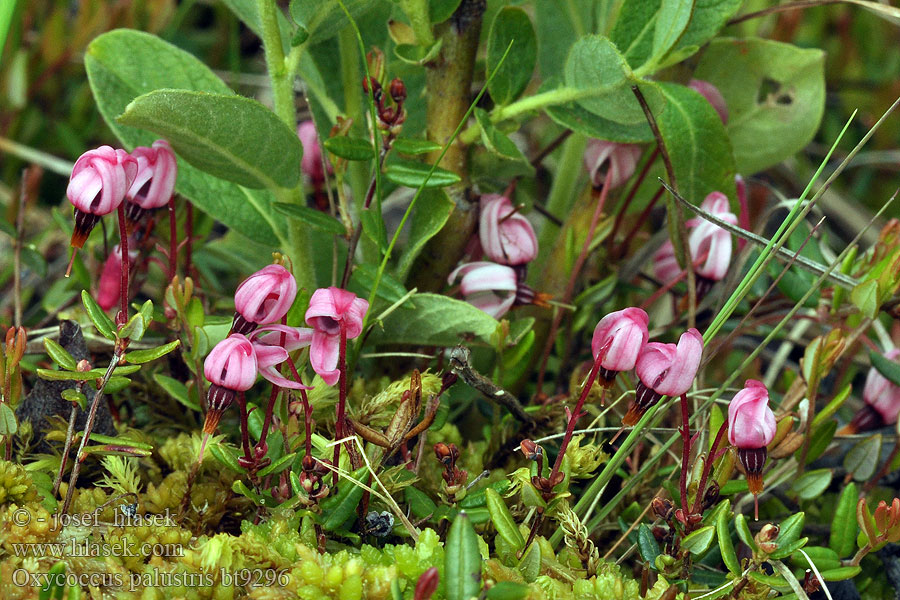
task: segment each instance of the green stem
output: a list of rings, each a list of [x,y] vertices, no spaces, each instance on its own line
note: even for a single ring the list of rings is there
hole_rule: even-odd
[[[293,87],[293,65],[289,65],[286,59],[277,17],[278,8],[274,0],[257,0],[257,7],[261,26],[260,32],[263,43],[266,63],[272,89],[275,114],[294,132],[297,126]],[[309,234],[306,226],[295,218],[289,222],[288,245],[295,275],[301,287],[315,287],[315,274],[311,256]],[[285,197],[285,200],[297,204],[302,204],[304,200],[300,185],[290,190],[273,190],[276,196]],[[293,58],[299,62],[299,55]]]
[[[601,88],[582,89],[567,87],[561,87],[556,89],[525,97],[504,107],[499,107],[491,112],[491,121],[496,122],[511,119],[530,112],[538,111],[546,107],[567,103],[608,93],[609,89]],[[480,135],[480,127],[473,125],[460,135],[460,139],[463,144],[469,144],[477,140]]]
[[[285,60],[282,40],[277,18],[277,6],[274,0],[256,0],[261,27],[261,37],[263,42],[265,58],[273,93],[275,112],[292,130],[296,128],[296,113],[292,85]]]
[[[435,40],[431,27],[429,15],[429,8],[427,0],[401,0],[400,3],[409,20],[415,36],[417,44],[421,46],[429,46],[433,44]]]

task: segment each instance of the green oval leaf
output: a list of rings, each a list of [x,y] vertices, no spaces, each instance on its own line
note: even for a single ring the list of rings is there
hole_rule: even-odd
[[[112,321],[100,307],[87,290],[82,290],[82,301],[85,309],[88,315],[98,332],[109,340],[116,340],[116,328]]]
[[[884,355],[870,351],[869,355],[872,366],[882,375],[895,385],[900,387],[900,364],[885,357]]]
[[[383,320],[383,328],[376,328],[371,337],[373,343],[422,345],[429,346],[453,346],[465,339],[473,339],[490,346],[490,339],[498,324],[495,319],[479,309],[465,302],[439,294],[414,294],[408,303],[403,304]]]
[[[873,476],[880,463],[882,440],[881,434],[875,434],[856,443],[845,456],[843,463],[844,468],[858,481],[863,481],[867,480]]]
[[[736,575],[740,575],[742,571],[740,567],[740,563],[736,554],[729,529],[730,510],[720,510],[716,522],[716,532],[721,555],[723,562],[730,572]]]
[[[530,588],[526,584],[509,581],[501,581],[494,584],[487,592],[485,597],[489,600],[523,600],[529,596]]]
[[[98,370],[87,371],[85,372],[63,371],[39,368],[36,371],[40,378],[53,381],[89,381],[103,378],[103,373]]]
[[[828,469],[817,469],[819,470],[808,471],[795,480],[792,486],[792,490],[801,498],[807,500],[817,497],[826,490],[832,480],[832,472]]]
[[[840,557],[846,557],[855,551],[858,531],[858,525],[856,521],[856,506],[858,499],[858,491],[857,486],[853,481],[844,487],[839,498],[832,521],[829,540],[829,546]]]
[[[441,150],[442,146],[430,140],[422,139],[400,138],[395,140],[392,145],[393,150],[402,154],[411,155],[416,155],[425,154]]]
[[[520,561],[518,567],[519,570],[526,582],[533,583],[540,574],[541,563],[542,555],[540,543],[532,543]]]
[[[735,528],[739,539],[752,550],[756,551],[757,547],[749,528],[745,515],[739,513],[735,517]]]
[[[295,457],[297,453],[291,453],[281,457],[259,471],[258,475],[262,477],[279,473],[288,467]]]
[[[5,436],[10,436],[15,434],[18,428],[17,422],[14,411],[12,409],[6,402],[0,404],[0,435]],[[9,443],[8,439],[5,443]]]
[[[445,592],[447,600],[468,600],[479,595],[482,587],[481,574],[482,561],[477,536],[466,512],[462,511],[454,519],[448,534],[444,549],[444,576]]]
[[[295,132],[290,130],[274,113],[255,100],[234,95],[172,89],[163,89],[150,92],[134,99],[117,120],[121,124],[148,130],[166,138],[177,153],[192,165],[214,176],[251,188],[293,187],[299,180],[302,146]]]
[[[63,400],[75,403],[83,410],[87,410],[87,400],[85,394],[76,390],[75,388],[66,388],[59,393]]]
[[[125,354],[125,358],[126,362],[134,364],[141,364],[153,361],[171,352],[180,346],[180,340],[175,340],[171,342],[154,348],[133,351]]]
[[[709,548],[715,536],[715,526],[709,525],[692,532],[683,538],[682,543],[682,547],[687,549],[695,556],[703,555]]]
[[[430,173],[433,166],[413,161],[397,161],[388,165],[385,171],[386,178],[393,183],[416,189],[420,187],[431,188],[445,187],[460,182],[461,178],[455,173],[438,167],[434,167],[434,172]]]
[[[505,540],[517,551],[521,550],[525,545],[525,540],[502,497],[494,489],[486,488],[485,493],[487,508],[490,513],[492,521],[499,535]]]
[[[488,90],[496,105],[505,105],[516,99],[524,90],[531,79],[537,60],[537,37],[529,16],[521,7],[505,6],[498,11],[491,25],[487,42],[486,73],[496,73],[488,84]],[[497,66],[512,41],[512,46],[507,57],[497,70]]]
[[[63,369],[72,370],[76,370],[76,361],[72,355],[67,351],[57,342],[50,338],[44,338],[43,341],[44,348],[52,360]]]
[[[355,161],[369,160],[375,158],[374,150],[372,144],[367,140],[359,138],[353,138],[345,136],[336,136],[326,139],[323,143],[324,147],[330,152],[335,155],[348,160]]]
[[[181,382],[173,378],[160,374],[154,374],[153,379],[161,388],[173,398],[191,410],[200,411],[200,406],[191,399],[189,393],[188,388]]]
[[[404,490],[405,499],[409,507],[411,513],[417,518],[422,519],[433,516],[438,506],[423,492],[412,486],[408,486]]]
[[[653,568],[655,564],[656,558],[660,553],[659,545],[650,528],[643,522],[638,529],[638,546],[642,559],[646,562]]]
[[[238,463],[236,455],[227,447],[218,443],[210,445],[210,452],[222,465],[237,473],[244,473],[245,469]]]
[[[779,533],[775,543],[779,546],[791,544],[799,539],[801,533],[805,522],[805,512],[801,511],[791,515],[783,520],[779,525]]]
[[[328,531],[334,531],[338,529],[355,516],[356,509],[363,496],[364,489],[348,479],[342,479],[339,483],[338,494],[328,499],[322,503],[323,515],[322,527]],[[368,467],[362,467],[352,473],[353,480],[360,481],[368,472]]]
[[[272,204],[273,209],[279,213],[298,220],[308,225],[313,228],[326,233],[345,236],[347,235],[346,229],[340,221],[324,212],[305,206],[286,203],[276,202]]]
[[[857,566],[849,566],[847,567],[841,567],[820,572],[822,577],[825,581],[840,581],[854,578],[862,571],[861,567]]]
[[[740,39],[719,38],[708,43],[693,77],[708,81],[717,87],[724,97],[729,113],[727,131],[733,148],[737,170],[747,176],[774,165],[804,148],[817,132],[824,110],[825,91],[824,68],[824,53],[818,49],[805,49],[789,44],[757,38]]]

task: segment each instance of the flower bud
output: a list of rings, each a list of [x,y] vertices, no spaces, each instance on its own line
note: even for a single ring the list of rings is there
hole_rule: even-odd
[[[214,432],[222,413],[233,402],[236,392],[242,392],[251,388],[257,377],[257,362],[252,343],[242,334],[231,334],[212,349],[204,362],[204,375],[211,384],[207,397],[207,404],[209,409],[203,431],[209,435]]]
[[[774,415],[768,405],[768,391],[763,383],[753,380],[746,380],[744,388],[736,395],[729,405],[728,418],[730,443],[738,448],[738,456],[746,471],[749,489],[755,497],[762,491],[762,472],[767,456],[767,446],[774,437],[777,427]]]
[[[303,156],[301,160],[301,170],[303,174],[307,176],[313,185],[320,185],[325,179],[325,173],[323,169],[323,160],[321,143],[313,120],[307,120],[300,123],[298,127],[297,132],[303,148]]]
[[[120,300],[122,262],[121,257],[121,245],[115,245],[106,260],[98,282],[98,289],[96,299],[99,306],[106,312],[115,306]],[[130,264],[133,266],[138,255],[138,251],[129,251]]]
[[[436,591],[440,580],[438,569],[432,566],[425,571],[419,578],[416,584],[414,594],[414,600],[430,600],[433,595]]]
[[[390,83],[389,92],[391,97],[396,104],[400,105],[405,101],[407,94],[406,86],[402,80],[398,78],[394,78]]]
[[[851,424],[856,432],[860,432],[878,428],[896,423],[900,414],[900,387],[893,383],[878,372],[875,368],[871,367],[867,375],[863,391],[864,408],[858,413]],[[884,357],[896,363],[900,357],[900,349],[895,348],[885,353]]]

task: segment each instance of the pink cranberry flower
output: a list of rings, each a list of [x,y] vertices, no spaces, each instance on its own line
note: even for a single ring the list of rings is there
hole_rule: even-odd
[[[728,120],[728,110],[724,98],[718,88],[708,81],[696,79],[691,79],[688,86],[698,92],[711,104],[718,114],[724,125]]]
[[[625,183],[633,174],[639,161],[641,153],[640,145],[618,143],[597,139],[593,139],[588,142],[584,155],[584,164],[589,172],[592,184],[596,188],[606,185],[613,189]]]
[[[314,388],[305,385],[301,382],[285,378],[276,367],[290,358],[288,352],[309,346],[312,342],[313,330],[308,328],[299,328],[276,324],[264,326],[254,332],[250,337],[257,359],[258,372],[264,378],[270,382],[283,388],[309,390]]]
[[[112,250],[104,264],[103,270],[99,279],[96,299],[98,304],[103,310],[107,311],[114,307],[118,302],[120,298],[122,261],[121,258],[121,245],[116,245]],[[138,251],[129,251],[130,264],[133,265],[138,255]]]
[[[509,198],[496,194],[482,196],[479,229],[479,239],[485,255],[493,262],[513,266],[530,262],[537,256],[538,246],[535,231],[527,218],[517,212]]]
[[[700,298],[709,290],[713,283],[724,278],[730,265],[732,250],[732,244],[730,232],[700,217],[696,217],[685,222],[689,230],[688,249],[696,274],[699,278],[698,289]],[[676,259],[674,248],[669,239],[653,255],[654,274],[662,283],[668,283],[680,277],[683,272]],[[720,192],[711,192],[700,206],[703,210],[731,224],[737,224],[737,218],[730,210],[728,198]]]
[[[768,392],[764,384],[755,380],[747,380],[743,389],[737,393],[729,405],[728,418],[729,442],[738,448],[738,456],[746,472],[749,490],[756,498],[763,490],[762,472],[767,458],[767,446],[774,438],[777,426],[774,415],[768,404]]]
[[[871,368],[868,373],[863,391],[863,398],[866,404],[879,413],[885,425],[896,423],[900,414],[900,387],[888,380],[875,369]],[[900,356],[900,349],[896,348],[885,353],[884,357],[897,363]]]
[[[235,293],[235,314],[232,327],[233,332],[246,334],[252,331],[259,325],[274,323],[281,320],[287,313],[294,301],[297,291],[296,281],[291,273],[284,267],[278,264],[270,264],[250,276],[239,285]]]
[[[258,366],[256,353],[250,340],[241,334],[231,334],[213,348],[205,359],[204,366],[205,377],[211,384],[207,396],[208,411],[203,431],[208,434],[214,433],[222,414],[232,403],[237,392],[244,392],[252,387],[256,379]]]
[[[127,204],[126,212],[131,221],[136,222],[147,211],[159,208],[167,204],[173,195],[177,174],[177,164],[175,156],[168,142],[164,140],[157,140],[149,147],[138,147],[130,154],[137,162],[137,175],[126,193]]]
[[[599,321],[594,331],[592,341],[592,350],[595,361],[602,352],[604,355],[600,363],[600,376],[603,383],[611,384],[618,372],[633,369],[639,354],[648,340],[648,314],[640,308],[629,307],[625,309],[608,314]]]
[[[79,157],[74,166],[67,188],[67,197],[75,208],[75,229],[72,236],[71,245],[77,248],[81,248],[93,228],[101,217],[114,211],[120,206],[137,172],[137,161],[123,150],[104,145],[86,152]]]
[[[517,286],[517,279],[515,271],[507,266],[485,261],[464,264],[456,268],[448,277],[448,283],[452,285],[461,276],[460,290],[466,301],[493,317],[498,319],[508,312],[516,300]]]
[[[687,392],[693,383],[702,356],[703,340],[698,330],[693,327],[681,335],[677,345],[655,342],[647,343],[638,356],[635,367],[639,380],[636,390],[636,396],[623,419],[623,425],[633,426],[647,410],[658,402],[663,395],[678,396]]]
[[[303,156],[301,160],[301,171],[315,184],[324,181],[325,177],[322,165],[322,151],[317,131],[315,126],[312,120],[307,120],[300,123],[297,130],[299,138],[303,147]]]
[[[694,268],[698,276],[704,277],[712,281],[719,281],[726,276],[731,259],[732,247],[730,232],[700,217],[689,220],[686,224],[692,228],[689,236],[688,243],[692,260],[698,265]],[[728,197],[720,192],[711,192],[700,206],[703,210],[733,225],[737,225],[737,218],[730,210]]]
[[[747,380],[743,389],[735,395],[729,405],[728,414],[729,442],[740,449],[755,449],[764,448],[773,440],[776,430],[776,423],[774,414],[768,405],[768,391],[764,384],[755,380]]]
[[[363,319],[369,307],[368,302],[345,290],[335,287],[317,289],[312,296],[305,317],[306,323],[313,328],[310,352],[310,362],[313,369],[327,385],[332,385],[338,381],[340,374],[338,364],[342,334],[345,339],[353,339],[361,334]]]
[[[900,414],[900,387],[892,383],[872,367],[868,372],[862,393],[864,402],[862,409],[857,412],[850,423],[837,433],[859,433],[873,430],[896,423]],[[885,358],[897,362],[900,357],[900,349],[896,348],[884,353]]]

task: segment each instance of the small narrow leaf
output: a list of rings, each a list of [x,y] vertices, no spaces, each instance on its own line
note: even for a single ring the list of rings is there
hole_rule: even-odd
[[[525,547],[525,540],[503,499],[494,489],[486,488],[485,493],[486,504],[491,516],[491,519],[499,535],[505,540],[517,551]]]
[[[739,576],[742,572],[738,558],[735,551],[728,525],[729,521],[730,510],[721,510],[718,514],[716,525],[717,538],[723,562],[730,572]]]
[[[279,473],[288,467],[294,459],[297,453],[290,453],[274,461],[269,465],[259,471],[258,474],[261,477]]]
[[[113,322],[100,307],[87,290],[82,290],[82,301],[85,309],[89,317],[99,333],[110,340],[116,340],[116,329]]]
[[[829,541],[829,547],[841,557],[849,556],[855,550],[858,527],[855,517],[856,505],[858,497],[858,491],[856,483],[850,482],[842,491],[832,520]]]
[[[660,554],[660,550],[658,542],[649,527],[643,522],[638,529],[638,546],[642,559],[654,568],[656,557]]]
[[[869,355],[872,366],[882,375],[895,385],[900,387],[900,364],[887,358],[880,353],[870,352]]]
[[[52,360],[63,369],[72,370],[76,370],[76,361],[72,355],[67,351],[57,342],[50,338],[43,338],[43,344],[45,349]]]
[[[696,530],[684,537],[682,541],[682,547],[687,549],[695,556],[699,556],[705,553],[711,545],[715,535],[715,526],[709,525]]]
[[[862,440],[853,446],[845,456],[843,464],[845,469],[858,481],[863,481],[867,480],[873,476],[880,462],[882,442],[882,438],[881,434],[876,434],[868,438]]]
[[[125,361],[134,364],[141,364],[153,361],[173,351],[180,346],[180,340],[174,340],[172,342],[153,348],[128,352],[125,356]]]
[[[460,182],[461,178],[456,173],[437,167],[429,178],[429,173],[432,167],[426,164],[413,161],[397,161],[388,165],[385,171],[386,178],[396,184],[416,189],[420,187],[431,188],[443,187]]]
[[[326,139],[323,143],[324,147],[330,152],[335,155],[342,158],[353,161],[360,161],[373,159],[375,155],[373,147],[369,141],[359,138],[353,138],[345,136],[336,136]]]
[[[468,600],[479,595],[482,587],[481,580],[482,561],[478,543],[478,537],[473,528],[468,515],[463,511],[456,516],[450,528],[444,550],[445,562],[444,568],[445,592],[447,600]],[[535,543],[532,548],[538,547]]]
[[[340,221],[324,212],[309,207],[293,204],[276,202],[272,205],[274,210],[282,214],[300,221],[313,228],[327,233],[345,236],[347,234],[346,229]]]
[[[413,155],[425,154],[441,150],[443,146],[430,140],[422,139],[400,138],[393,141],[392,150],[402,154]]]
[[[354,516],[357,507],[363,496],[364,489],[352,481],[344,479],[339,482],[338,494],[322,503],[323,513],[322,527],[328,531],[334,531],[338,529]],[[360,481],[368,472],[368,467],[362,467],[352,473],[353,480]]]
[[[15,434],[18,428],[17,422],[14,411],[12,409],[6,402],[0,404],[0,435],[5,436],[10,436]],[[9,443],[8,439],[5,443]]]
[[[188,389],[183,383],[173,378],[160,374],[154,374],[153,378],[160,387],[173,398],[191,410],[200,411],[200,406],[193,401],[190,397]]]

